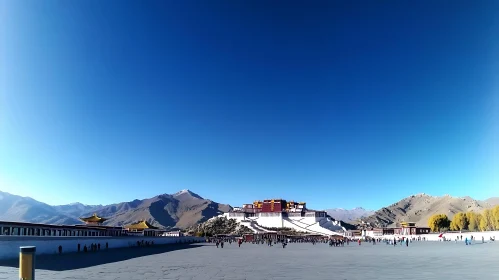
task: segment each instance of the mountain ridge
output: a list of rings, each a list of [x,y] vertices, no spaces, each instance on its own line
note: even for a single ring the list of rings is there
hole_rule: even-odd
[[[153,225],[164,228],[186,228],[207,220],[233,208],[229,205],[221,204],[204,198],[189,190],[183,190],[173,194],[162,194],[150,198],[140,199],[106,205],[86,205],[78,202],[62,205],[49,205],[29,197],[24,197],[0,191],[0,220],[54,224],[81,224],[80,217],[89,216],[95,213],[101,216],[110,218],[103,224],[113,226],[121,226],[141,220],[146,220]]]
[[[106,205],[86,205],[78,202],[62,205],[50,205],[36,200],[30,197],[19,196],[0,191],[0,220],[55,224],[81,224],[80,217],[89,216],[95,213],[109,219],[104,225],[121,226],[141,220],[146,220],[153,225],[164,228],[175,228],[186,229],[232,209],[229,204],[221,204],[205,198],[187,189],[171,194],[161,194],[153,197],[122,202]],[[433,196],[424,193],[420,193],[403,198],[399,201],[375,211],[357,207],[351,209],[335,208],[327,209],[326,212],[335,219],[346,223],[363,222],[375,226],[392,226],[402,221],[408,221],[415,222],[420,225],[426,225],[429,217],[434,214],[440,213],[447,214],[451,219],[456,212],[479,211],[499,205],[499,197],[494,197],[484,200],[476,200],[468,196],[460,197],[453,197],[449,195]]]
[[[372,215],[375,212],[372,210],[368,210],[362,207],[357,207],[350,209],[338,208],[326,209],[326,211],[329,215],[337,220],[340,220],[346,222],[353,222],[357,220],[366,216]]]

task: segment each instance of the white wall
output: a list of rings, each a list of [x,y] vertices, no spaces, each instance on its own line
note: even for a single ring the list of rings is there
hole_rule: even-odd
[[[303,231],[303,227],[304,228],[309,231],[323,234],[328,235],[342,235],[333,231],[340,230],[344,229],[340,226],[339,226],[337,222],[330,220],[325,217],[289,217],[289,222],[285,220],[285,226],[287,227],[296,228],[296,230]]]
[[[262,214],[268,214],[266,213],[260,213],[260,217],[258,218],[257,223],[261,226],[269,228],[281,228],[283,227],[283,223],[282,214],[280,213],[270,213],[273,215],[278,214],[278,216],[265,216]]]
[[[284,227],[292,228],[300,232],[307,231],[311,233],[329,235],[335,234],[333,232],[329,230],[319,226],[320,225],[316,223],[312,223],[312,225],[297,220],[299,219],[284,219]],[[312,221],[307,221],[310,222]]]
[[[499,237],[499,231],[491,231],[489,232],[477,232],[455,233],[444,233],[443,235],[447,240],[449,239],[453,241],[459,236],[463,235],[463,243],[466,237],[469,241],[472,235],[477,242],[481,242],[482,235],[486,241],[490,240],[490,237]],[[443,239],[438,237],[441,234],[433,233],[432,234],[410,235],[387,235],[379,236],[379,238],[385,238],[390,239],[403,237],[414,238],[419,238],[417,237],[425,238],[426,241],[440,241]]]
[[[334,221],[328,218],[322,218],[319,223],[320,223],[321,226],[332,231],[339,231],[346,232],[346,230],[341,224],[339,221]]]
[[[24,246],[36,246],[36,251],[37,255],[42,254],[54,254],[58,253],[58,246],[61,245],[64,253],[71,252],[77,252],[77,245],[81,243],[81,252],[86,244],[89,250],[92,243],[101,244],[101,250],[105,249],[105,245],[107,241],[109,248],[120,248],[132,246],[137,246],[137,241],[154,241],[155,244],[165,244],[195,242],[195,241],[204,242],[205,239],[201,237],[192,237],[188,236],[182,237],[106,237],[52,237],[0,236],[0,259],[19,258],[19,247]]]

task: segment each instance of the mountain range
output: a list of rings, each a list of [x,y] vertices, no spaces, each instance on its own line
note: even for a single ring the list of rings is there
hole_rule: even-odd
[[[451,219],[457,212],[467,212],[471,211],[480,212],[487,208],[499,205],[499,198],[492,198],[482,201],[474,199],[468,196],[464,197],[453,197],[449,195],[439,196],[432,196],[422,193],[421,194],[413,195],[403,199],[389,206],[381,208],[368,217],[361,218],[362,222],[369,224],[376,227],[385,226],[395,226],[402,221],[409,222],[415,222],[417,225],[426,226],[429,218],[435,214],[446,214]]]
[[[177,228],[184,229],[205,221],[224,212],[228,212],[232,207],[225,204],[220,204],[204,198],[188,190],[183,190],[174,194],[164,194],[141,200],[137,199],[132,201],[108,205],[86,205],[79,203],[75,203],[64,205],[52,206],[35,200],[31,198],[14,195],[4,192],[0,192],[0,220],[38,223],[59,224],[81,224],[79,217],[91,216],[94,212],[100,216],[109,218],[104,225],[121,226],[142,220],[146,220],[153,225],[164,228]]]
[[[327,209],[326,211],[329,215],[337,220],[339,220],[350,223],[371,215],[376,211],[368,210],[367,210],[361,207],[356,207],[358,208],[350,209],[337,208],[331,209]]]
[[[0,220],[38,223],[59,224],[81,224],[80,217],[90,216],[95,213],[100,216],[109,218],[104,225],[121,226],[142,220],[146,220],[153,225],[163,228],[175,228],[184,229],[194,226],[222,213],[230,211],[232,207],[227,204],[221,204],[202,197],[189,190],[183,190],[173,194],[163,194],[150,198],[107,205],[86,205],[79,203],[73,203],[65,205],[52,206],[27,197],[23,197],[0,191]],[[396,226],[400,221],[415,222],[420,225],[426,225],[428,219],[431,215],[439,213],[447,214],[451,219],[456,212],[481,211],[499,204],[499,197],[480,201],[470,197],[432,196],[425,194],[416,194],[403,199],[393,204],[375,211],[367,210],[360,207],[348,210],[339,208],[326,210],[330,216],[337,220],[359,225],[382,226]]]

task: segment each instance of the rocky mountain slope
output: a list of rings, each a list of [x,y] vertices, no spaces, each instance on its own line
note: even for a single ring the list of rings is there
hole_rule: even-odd
[[[358,208],[350,209],[337,208],[331,209],[327,209],[326,212],[332,217],[336,220],[340,220],[348,223],[356,221],[361,218],[369,216],[375,213],[371,210],[367,210],[361,207],[356,207]]]
[[[84,205],[80,203],[74,203],[66,205],[52,206],[40,202],[33,199],[0,192],[0,220],[58,224],[81,224],[78,218],[84,216],[89,216],[96,212],[99,216],[110,218],[105,224],[118,226],[127,224],[141,220],[146,220],[154,226],[169,228],[179,228],[183,229],[205,221],[213,217],[231,209],[230,205],[221,204],[205,199],[187,189],[174,194],[164,194],[146,199],[107,205]]]
[[[110,217],[106,224],[120,226],[144,219],[155,226],[166,227],[172,227],[184,229],[205,221],[224,212],[228,212],[231,208],[229,205],[221,204],[205,199],[194,193],[188,190],[184,190],[172,195],[164,194],[147,199],[108,205],[95,210],[97,214],[106,217]]]
[[[0,191],[0,220],[9,221],[14,221],[38,223],[63,224],[77,224],[82,223],[75,217],[58,211],[53,206],[40,202],[28,197],[23,197]]]
[[[492,206],[490,202],[476,200],[470,197],[453,197],[448,195],[442,196],[432,196],[424,194],[413,195],[403,199],[389,206],[382,208],[371,215],[360,220],[375,226],[395,226],[400,222],[404,221],[409,222],[415,222],[417,225],[426,226],[429,218],[435,214],[446,214],[449,218],[453,217],[455,213],[472,211],[479,212]]]

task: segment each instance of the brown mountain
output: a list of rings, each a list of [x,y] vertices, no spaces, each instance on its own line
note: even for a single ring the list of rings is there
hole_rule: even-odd
[[[154,226],[165,227],[173,227],[183,229],[205,221],[231,209],[230,205],[221,204],[205,199],[187,189],[171,195],[167,194],[160,195],[147,199],[121,203],[104,206],[85,214],[90,215],[94,212],[101,216],[110,218],[105,224],[118,226],[125,225],[140,220],[146,220]]]
[[[447,195],[438,197],[425,194],[420,194],[407,197],[387,207],[382,208],[371,215],[361,219],[366,223],[368,223],[373,226],[395,226],[400,222],[404,221],[409,222],[414,222],[418,225],[423,226],[427,226],[427,222],[430,217],[435,214],[445,214],[451,219],[455,213],[472,211],[479,212],[492,206],[490,202],[476,200],[470,197],[454,197]]]
[[[84,205],[80,203],[74,203],[66,205],[52,206],[35,200],[31,198],[18,196],[2,192],[0,192],[0,220],[29,222],[59,224],[80,224],[79,217],[92,215],[94,213],[110,219],[104,224],[118,226],[132,223],[141,220],[145,220],[155,226],[169,228],[179,228],[183,229],[205,221],[214,216],[230,210],[231,206],[214,202],[203,198],[187,189],[174,194],[164,194],[146,199],[107,205]]]

